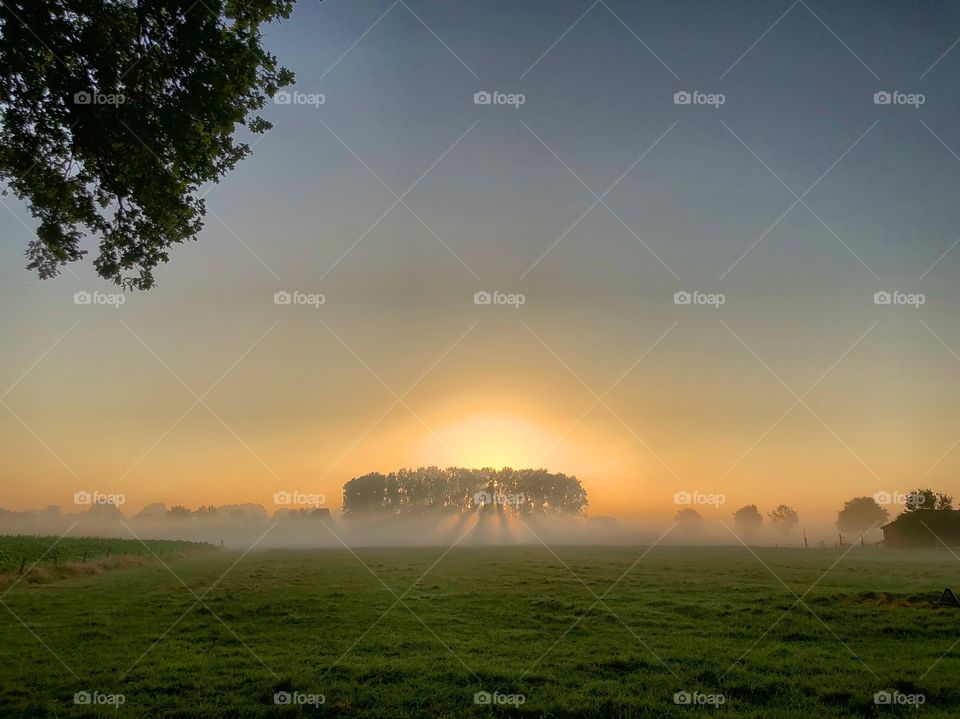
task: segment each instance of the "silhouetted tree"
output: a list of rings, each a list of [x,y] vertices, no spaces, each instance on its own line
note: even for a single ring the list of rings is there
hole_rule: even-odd
[[[352,479],[345,483],[343,487],[343,510],[345,514],[360,514],[384,509],[386,502],[386,491],[387,479],[385,475],[378,473],[371,473],[366,475]]]
[[[892,537],[885,537],[897,545],[919,547],[936,547],[945,544],[949,546],[960,546],[960,516],[953,509],[953,498],[949,495],[924,488],[908,493],[904,508],[895,520]]]
[[[490,495],[483,503],[502,504],[505,511],[521,515],[549,514],[554,513],[582,514],[588,505],[587,494],[577,478],[541,469],[480,469],[424,467],[416,469],[402,469],[387,475],[373,473],[349,480],[343,487],[343,511],[347,516],[379,511],[395,514],[428,511],[456,512],[469,511],[477,505],[476,496]]]
[[[745,535],[753,535],[762,527],[763,518],[758,508],[754,503],[740,508],[733,515],[734,522],[736,527],[739,532]]]
[[[99,502],[91,505],[88,511],[88,516],[95,517],[102,519],[109,519],[114,520],[123,518],[123,513],[115,503],[111,502]]]
[[[776,530],[787,536],[799,522],[799,516],[796,510],[782,503],[768,513],[772,525]]]
[[[264,133],[271,125],[256,114],[270,97],[294,79],[261,44],[260,25],[290,16],[293,0],[204,0],[194,3],[172,0],[8,0],[0,4],[0,174],[18,198],[26,201],[39,226],[27,249],[28,267],[45,279],[57,275],[63,266],[85,256],[80,244],[86,232],[100,237],[99,254],[93,263],[99,275],[125,287],[146,289],[154,285],[153,268],[167,260],[171,245],[195,238],[201,228],[206,205],[195,193],[205,183],[217,181],[250,152],[249,144],[233,140],[238,124],[255,133]]]
[[[905,505],[899,516],[914,512],[952,510],[953,498],[945,493],[935,492],[927,487],[910,491],[905,498]]]
[[[144,507],[140,512],[135,515],[134,519],[155,518],[163,517],[167,512],[167,506],[161,502],[155,502]]]
[[[888,512],[872,497],[862,496],[847,501],[838,513],[836,525],[841,532],[848,532],[862,534],[871,528],[881,525],[888,517]]]
[[[703,526],[703,517],[694,509],[688,507],[680,510],[677,514],[675,519],[679,530],[683,533],[691,534],[699,532]]]

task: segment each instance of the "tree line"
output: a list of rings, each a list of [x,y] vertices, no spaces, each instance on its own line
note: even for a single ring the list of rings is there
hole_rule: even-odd
[[[901,526],[901,531],[911,535],[929,535],[933,542],[937,536],[952,536],[958,533],[956,518],[950,514],[953,510],[953,497],[942,492],[935,492],[927,487],[907,492],[903,499],[903,508],[896,518]],[[876,497],[860,496],[846,501],[837,514],[836,526],[840,532],[861,535],[886,523],[889,518],[889,511],[877,501]],[[734,524],[739,532],[748,536],[755,534],[763,526],[764,518],[756,504],[748,504],[733,512]],[[793,508],[783,503],[766,514],[772,527],[785,535],[789,535],[799,522],[799,513]],[[695,510],[685,509],[678,514],[678,522],[688,526],[702,519]],[[692,512],[696,518],[687,515]]]
[[[423,467],[415,469],[402,469],[386,474],[376,472],[353,478],[343,485],[343,513],[349,516],[376,513],[395,515],[426,511],[467,512],[478,508],[491,507],[521,516],[558,513],[581,516],[588,506],[587,492],[576,477],[540,469],[485,468],[475,469],[456,467]]]

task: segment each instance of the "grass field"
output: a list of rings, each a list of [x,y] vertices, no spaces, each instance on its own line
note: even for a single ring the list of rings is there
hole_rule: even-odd
[[[960,611],[930,606],[944,586],[960,587],[960,562],[946,552],[902,552],[856,549],[846,556],[827,550],[716,548],[655,547],[630,569],[646,548],[556,547],[557,558],[543,547],[456,548],[441,559],[444,549],[327,551],[210,552],[179,557],[167,566],[159,563],[32,587],[19,585],[2,597],[6,619],[0,625],[0,717],[246,717],[329,716],[368,718],[498,716],[553,717],[688,717],[714,713],[734,717],[787,717],[960,716]],[[475,704],[476,692],[499,692],[490,704]],[[894,704],[875,705],[877,691],[890,691]],[[677,692],[690,692],[692,705],[675,704]],[[275,694],[292,697],[289,705],[275,705]],[[896,704],[922,694],[923,705]]]
[[[0,536],[0,574],[20,572],[32,566],[44,566],[75,562],[86,562],[119,556],[142,556],[163,555],[203,547],[203,543],[173,540],[147,540],[86,537],[21,536]]]

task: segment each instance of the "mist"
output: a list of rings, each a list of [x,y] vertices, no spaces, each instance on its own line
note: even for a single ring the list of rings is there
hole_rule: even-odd
[[[109,537],[132,539],[174,539],[205,542],[232,550],[385,547],[536,545],[599,545],[764,546],[832,548],[841,542],[837,529],[827,522],[805,523],[787,535],[767,526],[749,534],[737,529],[728,513],[707,516],[694,527],[673,519],[658,518],[621,520],[610,517],[586,517],[557,513],[546,515],[518,516],[498,505],[481,506],[462,512],[428,511],[399,515],[370,514],[346,515],[325,510],[279,510],[270,515],[261,504],[209,506],[193,512],[185,509],[146,511],[128,517],[116,505],[97,505],[84,512],[63,513],[56,507],[33,511],[0,513],[0,534]],[[867,533],[863,543],[870,546],[881,538],[878,530]],[[845,543],[860,542],[859,536],[844,536]]]

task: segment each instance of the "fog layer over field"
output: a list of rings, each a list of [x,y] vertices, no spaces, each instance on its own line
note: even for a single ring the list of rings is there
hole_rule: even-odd
[[[333,515],[325,510],[279,510],[270,517],[262,506],[254,504],[211,508],[201,511],[143,513],[129,517],[111,504],[76,513],[62,513],[55,506],[38,512],[3,512],[0,516],[0,534],[29,534],[157,539],[179,539],[204,541],[234,549],[259,548],[316,548],[420,546],[536,544],[601,545],[644,545],[658,542],[669,545],[780,545],[803,546],[803,526],[810,547],[833,546],[838,540],[837,531],[829,523],[805,524],[786,535],[766,526],[751,534],[737,529],[729,512],[713,511],[693,526],[677,520],[621,521],[606,517],[587,518],[562,514],[519,516],[495,504],[462,512],[425,512],[398,516],[377,514],[351,516]],[[882,538],[876,529],[865,537],[868,544]],[[858,541],[858,537],[844,537],[847,542]]]

